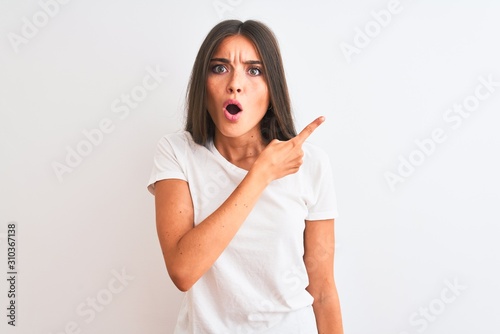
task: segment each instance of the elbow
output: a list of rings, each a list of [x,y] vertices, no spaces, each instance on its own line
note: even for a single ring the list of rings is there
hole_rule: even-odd
[[[331,299],[338,299],[338,293],[334,282],[330,281],[317,287],[309,286],[306,289],[311,295],[314,299],[313,304],[322,304],[326,302],[330,302]]]
[[[172,281],[177,288],[179,290],[182,292],[186,292],[189,290],[190,290],[193,285],[194,284],[191,284],[186,280],[175,278],[177,277],[170,276],[172,280]]]
[[[165,264],[169,276],[175,286],[182,292],[186,292],[191,289],[194,285],[205,272],[196,261],[194,261],[182,257],[177,254],[170,254],[170,256],[164,255]]]
[[[186,292],[191,289],[194,284],[196,283],[197,279],[193,277],[193,273],[188,270],[184,270],[184,271],[177,269],[178,270],[168,268],[168,272],[171,279],[175,286],[182,292]]]

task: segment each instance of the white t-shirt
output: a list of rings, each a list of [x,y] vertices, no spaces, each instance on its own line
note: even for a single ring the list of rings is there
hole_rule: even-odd
[[[252,211],[227,247],[209,270],[186,292],[180,311],[175,334],[227,334],[265,333],[308,334],[317,333],[314,315],[311,305],[314,298],[304,289],[308,286],[308,277],[303,259],[304,249],[303,234],[306,220],[316,220],[331,219],[337,216],[336,200],[329,158],[320,148],[308,143],[303,143],[304,161],[298,172],[273,181],[266,188]],[[189,133],[185,131],[164,136],[158,143],[148,189],[154,195],[154,182],[165,179],[180,179],[188,182],[194,208],[194,225],[199,224],[224,202],[246,175],[247,171],[232,164],[223,157],[211,142],[206,147],[196,144]]]

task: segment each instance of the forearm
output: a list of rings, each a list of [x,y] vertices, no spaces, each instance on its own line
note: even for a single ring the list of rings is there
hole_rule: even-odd
[[[313,305],[313,309],[315,314],[318,331],[318,334],[343,334],[343,326],[342,321],[340,304],[337,291],[334,286],[328,293],[315,299]]]
[[[228,245],[252,210],[269,182],[263,177],[263,173],[251,170],[232,193],[217,210],[181,237],[176,246],[168,256],[167,266],[174,282],[180,279],[182,290],[188,290],[214,263]]]

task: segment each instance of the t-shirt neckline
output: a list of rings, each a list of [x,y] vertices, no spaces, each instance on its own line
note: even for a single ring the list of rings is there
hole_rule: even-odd
[[[208,148],[215,156],[218,160],[225,164],[228,168],[237,172],[241,174],[245,175],[249,172],[248,171],[242,168],[235,165],[226,159],[218,150],[215,146],[214,142],[212,139],[209,143]]]

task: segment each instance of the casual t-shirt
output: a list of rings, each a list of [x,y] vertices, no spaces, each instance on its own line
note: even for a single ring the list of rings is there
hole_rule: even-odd
[[[330,163],[327,154],[316,146],[305,142],[303,146],[304,154],[303,163],[298,172],[273,181],[266,188],[251,212],[227,247],[211,267],[185,294],[174,334],[189,334],[300,333],[317,333],[312,306],[313,298],[305,289],[308,285],[307,271],[303,260],[305,220],[316,220],[331,219],[337,216],[336,200]],[[194,209],[194,227],[200,223],[223,203],[245,177],[247,171],[232,164],[222,156],[211,141],[205,146],[196,144],[189,133],[185,131],[164,136],[158,143],[148,189],[154,194],[154,182],[165,179],[179,179],[188,182]]]

